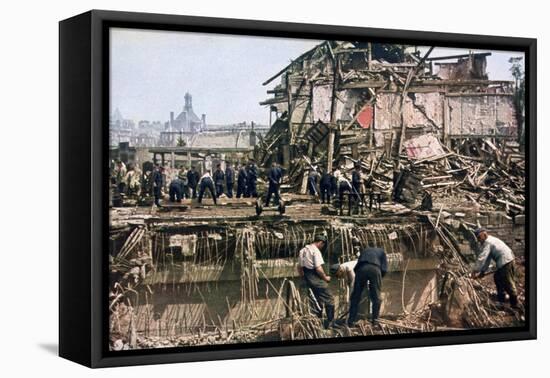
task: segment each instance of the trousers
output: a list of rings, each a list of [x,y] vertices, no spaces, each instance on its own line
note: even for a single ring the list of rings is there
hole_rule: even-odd
[[[379,267],[373,264],[365,263],[358,263],[355,269],[356,275],[353,290],[351,296],[348,323],[352,324],[356,321],[362,294],[365,288],[368,288],[368,295],[372,305],[371,319],[373,322],[378,319],[381,305],[381,283],[382,279],[381,275],[381,271]]]

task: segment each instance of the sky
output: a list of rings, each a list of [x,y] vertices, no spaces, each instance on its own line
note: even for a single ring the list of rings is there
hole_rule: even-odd
[[[173,110],[176,117],[183,109],[185,92],[193,95],[193,108],[198,117],[205,112],[207,124],[231,124],[245,121],[268,124],[269,114],[268,108],[258,103],[272,96],[265,92],[279,83],[279,78],[266,86],[261,86],[263,82],[278,72],[299,55],[322,41],[315,40],[246,36],[236,36],[217,34],[113,28],[110,33],[111,113],[118,107],[125,119],[157,121],[166,122]],[[508,59],[519,54],[494,50],[492,56],[487,57],[487,70],[491,80],[511,80]],[[430,56],[468,53],[463,49],[435,48]]]

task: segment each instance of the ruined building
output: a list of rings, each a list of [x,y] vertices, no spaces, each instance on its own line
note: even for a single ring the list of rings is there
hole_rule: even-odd
[[[480,137],[515,140],[519,131],[513,99],[512,82],[489,80],[486,71],[486,58],[490,53],[476,53],[444,57],[430,57],[431,48],[423,54],[412,47],[375,43],[326,41],[303,54],[262,84],[266,85],[277,79],[281,82],[268,92],[272,97],[262,102],[279,116],[256,155],[263,163],[274,157],[288,168],[291,161],[306,156],[325,155],[321,158],[330,169],[339,155],[348,155],[354,159],[366,153],[386,151],[388,157],[401,154],[405,141],[420,135],[432,134],[450,148],[465,138]]]

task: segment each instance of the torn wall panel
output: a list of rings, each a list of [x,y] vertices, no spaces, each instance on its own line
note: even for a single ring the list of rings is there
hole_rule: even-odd
[[[325,85],[318,85],[313,87],[312,94],[313,92],[312,104],[313,118],[314,122],[321,121],[325,123],[330,123],[331,119],[331,107],[332,89],[332,85],[327,84]]]
[[[424,159],[445,154],[442,146],[437,138],[432,134],[425,134],[405,141],[403,145],[409,158],[420,159]]]
[[[517,121],[515,115],[513,100],[512,96],[502,95],[464,95],[462,96],[449,96],[449,129],[451,135],[468,135],[472,136],[497,135],[508,135],[512,136],[517,134]]]
[[[337,121],[344,121],[348,122],[352,120],[355,115],[356,110],[356,106],[360,98],[359,94],[355,91],[351,90],[344,90],[336,92],[336,104],[335,108]]]
[[[441,93],[437,92],[430,92],[426,93],[410,93],[407,97],[404,112],[404,120],[407,128],[417,128],[431,126],[438,128],[441,128],[443,123],[443,114]]]

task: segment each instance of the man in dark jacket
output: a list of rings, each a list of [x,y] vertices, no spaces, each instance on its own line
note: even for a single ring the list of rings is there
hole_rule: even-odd
[[[317,185],[319,177],[320,176],[315,167],[311,169],[308,175],[308,185],[307,183],[309,194],[312,196],[318,196]]]
[[[187,172],[188,186],[191,190],[191,195],[194,200],[197,196],[197,187],[199,179],[199,174],[196,170],[194,165],[190,168],[192,169]]]
[[[244,163],[239,166],[237,178],[237,198],[241,198],[241,196],[246,196],[247,190],[246,186],[247,180],[247,171]]]
[[[258,196],[256,187],[258,174],[256,166],[254,162],[255,161],[250,161],[247,171],[247,197],[252,197],[257,198]]]
[[[271,167],[268,173],[268,183],[269,183],[267,196],[266,198],[265,207],[269,206],[269,204],[272,194],[276,195],[275,196],[274,201],[275,205],[279,205],[280,196],[279,189],[281,182],[282,177],[282,173],[281,168],[278,167],[276,162],[273,162]]]
[[[331,173],[327,170],[322,170],[321,178],[320,183],[320,191],[321,201],[324,205],[325,201],[329,204],[330,204],[331,191],[332,181],[332,177]]]
[[[214,184],[215,182],[216,197],[220,197],[220,196],[223,192],[223,185],[225,180],[225,176],[224,172],[221,168],[221,164],[217,164],[216,168],[217,168],[213,176]]]
[[[233,196],[233,188],[235,177],[235,172],[233,168],[231,163],[228,163],[226,169],[225,173],[226,183],[226,193],[228,198],[232,198]]]
[[[348,326],[353,326],[356,320],[360,302],[363,291],[368,285],[368,293],[372,304],[371,321],[373,325],[377,325],[381,304],[381,290],[382,278],[387,272],[387,256],[382,248],[368,247],[360,253],[355,269],[355,280],[350,302],[350,307],[348,321]]]
[[[177,177],[173,180],[172,180],[169,186],[169,192],[170,202],[176,202],[180,203],[184,196],[185,186],[184,181],[179,177]]]
[[[160,200],[162,191],[163,183],[163,168],[158,165],[156,165],[153,171],[152,176],[152,184],[153,188],[154,202],[156,206],[161,207]]]

